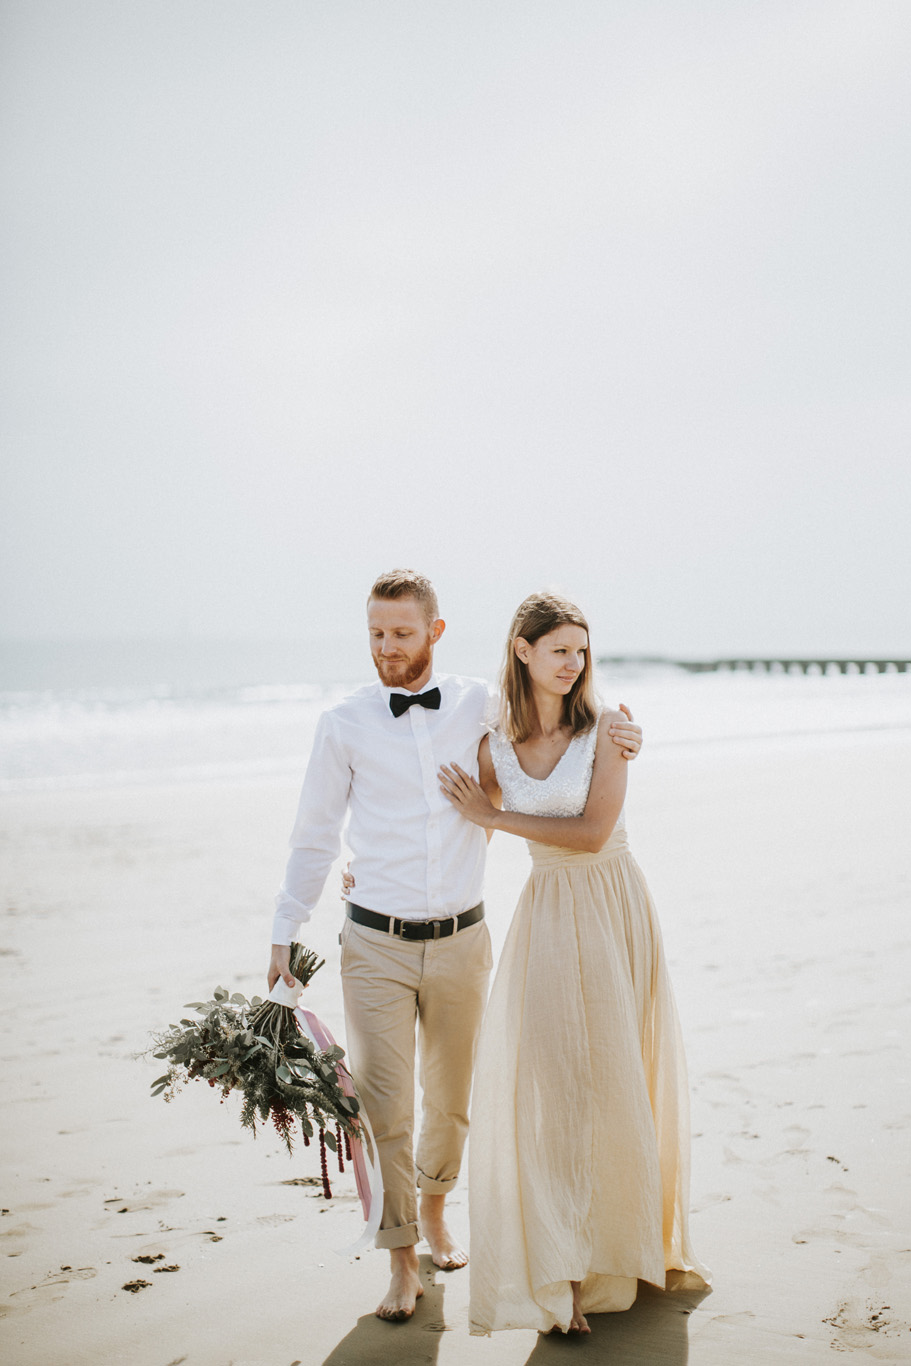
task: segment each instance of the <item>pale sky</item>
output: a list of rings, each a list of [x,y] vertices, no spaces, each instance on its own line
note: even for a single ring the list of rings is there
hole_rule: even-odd
[[[911,9],[906,0],[514,0],[255,0],[6,0],[1,9],[0,158],[7,208],[2,229],[2,637],[312,637],[362,629],[363,596],[379,570],[409,564],[434,578],[448,619],[499,639],[519,599],[540,586],[562,587],[590,614],[600,652],[901,651],[911,649],[911,290]]]

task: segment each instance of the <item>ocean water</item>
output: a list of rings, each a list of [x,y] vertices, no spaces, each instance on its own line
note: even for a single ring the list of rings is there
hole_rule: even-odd
[[[332,650],[244,643],[179,644],[98,642],[89,644],[3,646],[0,667],[0,792],[213,780],[302,773],[319,713],[348,690],[375,677],[370,659],[350,642]],[[607,703],[627,702],[644,729],[648,746],[704,744],[733,739],[759,744],[773,737],[911,729],[911,673],[804,675],[743,670],[693,674],[664,664],[599,668],[598,689]],[[497,661],[482,645],[464,649],[463,672],[493,678]],[[443,671],[455,671],[460,665],[448,656],[437,661]]]

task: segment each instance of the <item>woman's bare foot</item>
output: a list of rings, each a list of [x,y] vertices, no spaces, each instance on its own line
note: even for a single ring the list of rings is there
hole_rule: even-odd
[[[391,1321],[401,1321],[410,1318],[414,1313],[417,1299],[424,1294],[419,1274],[419,1265],[416,1249],[412,1246],[390,1250],[391,1270],[390,1290],[375,1312],[377,1317]]]
[[[431,1257],[434,1264],[444,1270],[454,1270],[465,1266],[468,1261],[468,1255],[452,1237],[445,1222],[444,1213],[445,1195],[426,1193],[421,1195],[420,1216],[421,1231],[430,1247]]]
[[[572,1332],[587,1333],[591,1331],[586,1319],[581,1310],[580,1295],[580,1283],[575,1281],[570,1282],[573,1298],[573,1307],[572,1316],[568,1331]]]

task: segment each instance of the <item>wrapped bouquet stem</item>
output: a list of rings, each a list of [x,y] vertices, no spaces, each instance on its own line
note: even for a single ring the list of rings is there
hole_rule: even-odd
[[[152,1093],[170,1100],[188,1080],[201,1080],[218,1089],[222,1100],[235,1090],[242,1093],[241,1123],[255,1135],[258,1122],[271,1122],[291,1154],[298,1125],[305,1147],[316,1137],[320,1148],[324,1196],[330,1199],[327,1147],[343,1172],[346,1152],[354,1166],[357,1186],[368,1227],[356,1246],[365,1244],[378,1227],[382,1208],[382,1190],[375,1145],[367,1117],[361,1110],[354,1083],[343,1061],[345,1053],[315,1014],[298,1006],[300,992],[324,961],[300,944],[293,944],[289,965],[296,985],[290,989],[280,978],[266,1001],[216,988],[212,1000],[188,1004],[199,1018],[184,1018],[154,1036],[154,1056],[168,1061],[167,1071],[152,1083]]]

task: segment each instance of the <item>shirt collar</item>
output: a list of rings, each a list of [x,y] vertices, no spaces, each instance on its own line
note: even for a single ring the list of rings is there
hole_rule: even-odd
[[[391,687],[381,684],[382,693],[388,704],[388,697],[393,693],[398,693],[413,696],[420,695],[414,693],[409,689],[401,687]],[[440,688],[440,680],[438,675],[434,669],[430,678],[425,685],[420,691],[423,693],[435,688]]]

